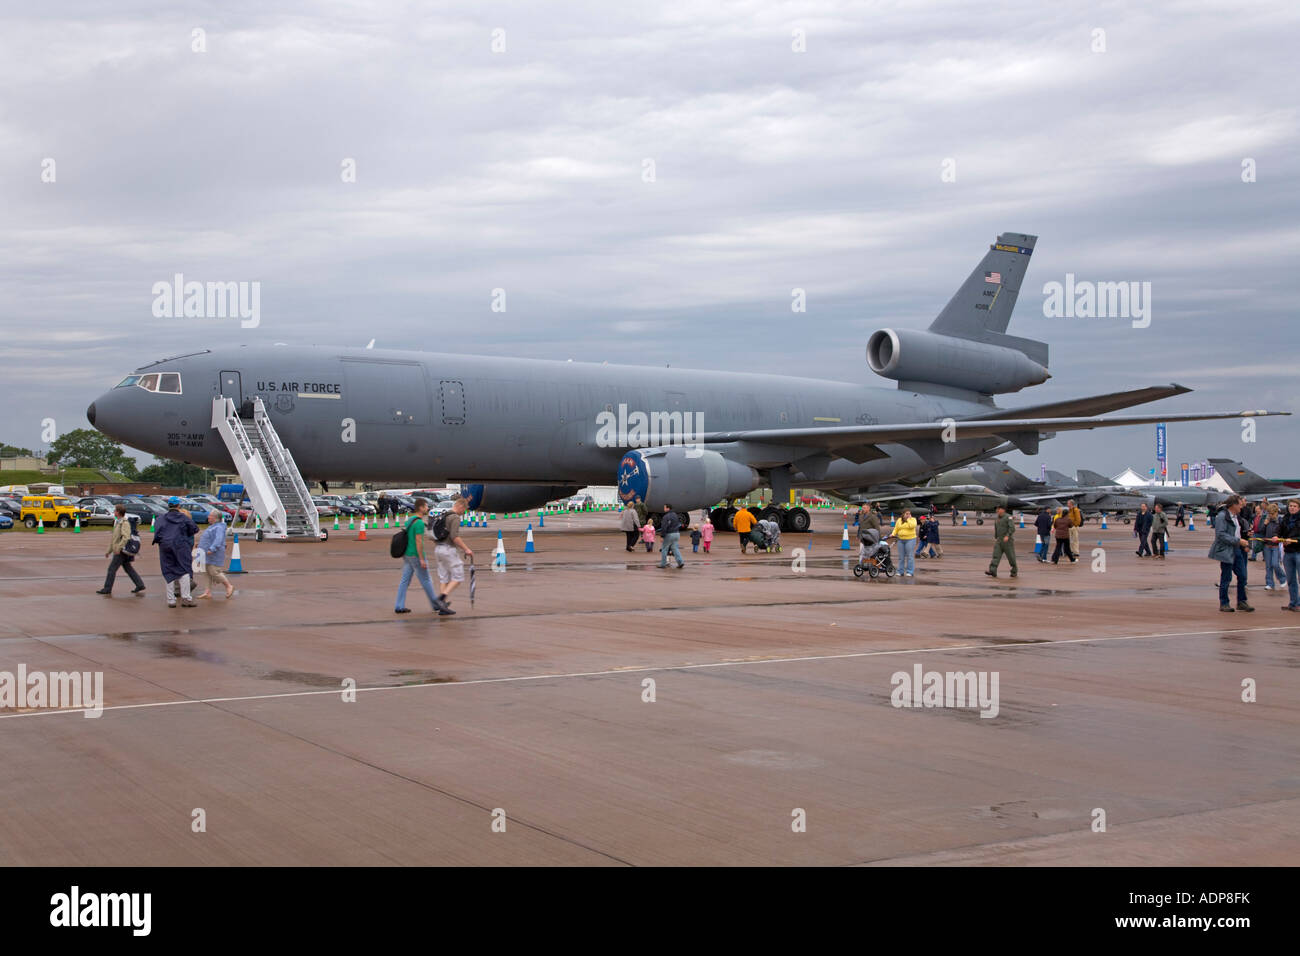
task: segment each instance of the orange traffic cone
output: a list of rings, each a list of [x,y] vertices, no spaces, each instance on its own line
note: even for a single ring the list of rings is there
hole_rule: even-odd
[[[366,520],[363,518],[359,532],[356,541],[363,542],[368,540],[367,535]]]

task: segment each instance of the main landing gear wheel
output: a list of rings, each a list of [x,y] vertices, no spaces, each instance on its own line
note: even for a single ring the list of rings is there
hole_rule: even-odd
[[[786,530],[797,533],[807,532],[811,525],[811,519],[807,511],[801,507],[797,507],[786,512]]]

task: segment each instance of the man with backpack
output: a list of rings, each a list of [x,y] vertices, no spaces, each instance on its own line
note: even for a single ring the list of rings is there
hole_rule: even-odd
[[[416,499],[415,513],[394,537],[389,552],[404,561],[395,604],[395,613],[400,614],[410,613],[410,609],[405,606],[406,593],[412,576],[416,576],[435,610],[441,617],[454,614],[435,593],[429,573],[424,541],[429,504],[424,498]]]
[[[472,562],[473,552],[459,536],[461,517],[467,509],[469,499],[459,495],[454,501],[451,510],[440,512],[430,524],[429,534],[435,541],[434,550],[439,586],[439,600],[449,605],[450,593],[464,581],[464,564],[461,554]],[[448,609],[444,614],[455,614]]]
[[[109,547],[106,556],[111,558],[103,588],[95,593],[110,596],[118,568],[124,568],[127,574],[136,586],[131,593],[140,594],[146,589],[143,581],[133,565],[135,555],[139,553],[140,543],[137,527],[138,517],[134,515],[128,515],[124,504],[118,504],[115,509],[116,518]]]

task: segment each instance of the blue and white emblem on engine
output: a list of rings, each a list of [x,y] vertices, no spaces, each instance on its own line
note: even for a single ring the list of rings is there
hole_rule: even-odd
[[[618,469],[618,493],[620,501],[625,505],[632,505],[638,496],[643,502],[648,499],[650,476],[641,452],[636,450],[630,450],[623,456]]]

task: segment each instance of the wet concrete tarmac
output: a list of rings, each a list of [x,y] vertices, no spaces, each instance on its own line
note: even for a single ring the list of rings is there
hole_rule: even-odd
[[[112,599],[101,597],[104,532],[0,535],[0,671],[103,671],[106,711],[97,719],[42,709],[0,709],[0,864],[107,864],[1297,864],[1300,851],[1300,624],[1262,584],[1262,563],[1251,564],[1253,614],[1218,614],[1206,531],[1176,532],[1165,563],[1136,559],[1128,527],[1086,528],[1081,562],[1046,568],[1031,558],[1032,531],[1020,531],[1021,577],[985,578],[991,527],[942,528],[945,557],[919,561],[915,579],[855,580],[839,547],[841,518],[820,512],[813,536],[786,535],[784,555],[740,555],[733,535],[718,535],[712,555],[686,553],[687,568],[658,570],[657,555],[625,552],[614,514],[549,518],[532,555],[523,554],[523,520],[466,532],[479,564],[475,607],[462,586],[453,619],[435,619],[418,587],[408,597],[412,615],[392,615],[398,568],[382,531],[363,544],[343,532],[322,545],[240,541],[245,569],[231,602],[218,595],[195,609],[166,609],[151,549],[139,560],[149,591],[133,598],[123,576]],[[894,707],[895,675],[925,671],[998,674],[996,717],[981,717],[978,706]],[[497,526],[506,529],[508,572],[488,572]],[[1092,570],[1095,541],[1103,541],[1106,571]],[[1254,683],[1257,701],[1243,702],[1243,681]],[[804,571],[791,567],[810,537]],[[356,685],[355,702],[344,701],[344,680]],[[192,830],[201,808],[207,831]]]

